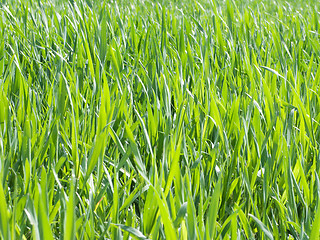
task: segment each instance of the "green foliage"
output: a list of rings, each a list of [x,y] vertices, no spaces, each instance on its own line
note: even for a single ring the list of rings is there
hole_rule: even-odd
[[[320,48],[319,3],[315,1],[235,1],[231,0],[193,1],[119,1],[59,0],[17,1],[13,0],[1,2],[0,33],[0,239],[269,239],[319,239],[320,203],[319,161],[320,117]]]

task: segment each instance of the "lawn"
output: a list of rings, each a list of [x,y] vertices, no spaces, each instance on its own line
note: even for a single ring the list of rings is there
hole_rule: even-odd
[[[147,0],[122,1],[58,0],[1,0],[0,8],[0,239],[173,239],[319,239],[320,223],[320,8],[318,1],[200,0],[163,1]]]

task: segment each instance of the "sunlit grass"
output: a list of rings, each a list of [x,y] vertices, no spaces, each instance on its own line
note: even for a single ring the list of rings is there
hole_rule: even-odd
[[[76,0],[12,1],[1,3],[0,32],[0,239],[242,239],[318,239],[320,226],[320,162],[319,147],[320,99],[319,95],[320,77],[320,4],[315,1],[190,1],[94,1]]]

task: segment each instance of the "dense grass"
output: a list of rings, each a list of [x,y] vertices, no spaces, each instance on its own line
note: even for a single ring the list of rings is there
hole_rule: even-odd
[[[284,2],[258,1],[165,1],[156,3],[148,0],[133,2],[32,0],[2,2],[0,22],[0,239],[146,239],[288,239],[318,239],[320,226],[320,157],[319,153],[320,123],[320,23],[319,4],[315,1]]]

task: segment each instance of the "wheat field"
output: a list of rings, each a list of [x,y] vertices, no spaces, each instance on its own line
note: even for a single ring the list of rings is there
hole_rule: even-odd
[[[317,1],[221,0],[166,1],[138,0],[131,1],[49,0],[1,0],[0,23],[0,239],[192,239],[319,239],[320,219],[320,156],[319,152],[320,132],[320,5]]]

